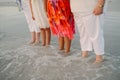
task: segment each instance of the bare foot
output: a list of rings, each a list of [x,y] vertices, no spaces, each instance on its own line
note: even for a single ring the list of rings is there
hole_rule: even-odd
[[[68,53],[64,53],[63,56],[64,57],[66,57],[70,55],[70,52],[66,52]]]
[[[84,58],[88,57],[88,51],[82,51],[82,57]]]
[[[95,60],[93,64],[98,64],[103,62],[103,60]]]
[[[64,50],[64,48],[59,48],[59,50]]]
[[[41,42],[37,41],[33,44],[36,46],[40,44],[40,43]]]
[[[64,52],[63,56],[66,57],[70,55],[70,49],[69,51],[65,50],[65,54]]]
[[[42,46],[45,46],[47,44],[43,43],[42,42]]]
[[[50,45],[45,44],[47,45],[44,46],[49,47]]]
[[[30,41],[29,44],[31,44],[35,43],[35,41]]]
[[[65,50],[65,53],[68,54],[69,54],[70,50]]]
[[[96,59],[93,64],[97,64],[103,62],[103,58],[102,55],[96,55]]]
[[[46,48],[47,47],[51,45],[48,43],[45,44]]]

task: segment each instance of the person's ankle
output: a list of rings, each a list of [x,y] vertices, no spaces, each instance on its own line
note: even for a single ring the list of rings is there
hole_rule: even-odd
[[[65,50],[65,54],[69,54],[70,50]]]
[[[82,51],[82,57],[84,58],[88,57],[88,53],[89,55],[88,51]]]
[[[103,57],[102,55],[96,55],[96,60],[100,60],[104,58]]]
[[[49,46],[50,44],[51,43],[46,43],[45,46]]]
[[[59,47],[59,50],[64,50],[64,47]]]
[[[94,63],[99,63],[103,62],[103,56],[101,55],[96,55],[96,61],[95,59]]]
[[[45,46],[45,43],[42,43],[42,46]]]

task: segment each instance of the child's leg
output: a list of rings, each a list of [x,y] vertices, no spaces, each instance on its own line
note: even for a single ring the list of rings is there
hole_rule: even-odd
[[[46,46],[50,45],[51,35],[51,33],[50,28],[46,28],[45,32],[46,34]]]
[[[36,37],[35,42],[37,45],[40,41],[40,32],[36,32]]]
[[[35,42],[35,35],[36,37],[35,32],[31,32],[31,39],[29,43],[30,44],[36,43]]]
[[[66,53],[70,52],[71,42],[71,41],[68,37],[64,37],[65,47],[65,53]]]
[[[58,38],[59,44],[59,50],[64,50],[64,37],[60,37]]]
[[[45,46],[46,37],[45,33],[45,29],[43,28],[41,28],[41,32],[42,38],[42,45]]]
[[[35,40],[35,44],[38,44],[40,41],[40,29],[36,24],[34,20],[33,24],[34,22],[34,26],[33,26],[36,36]]]

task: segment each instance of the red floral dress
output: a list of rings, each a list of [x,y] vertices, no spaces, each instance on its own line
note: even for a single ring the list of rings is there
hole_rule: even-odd
[[[52,31],[53,34],[56,35],[63,37],[66,36],[70,39],[73,39],[73,36],[75,32],[74,23],[74,18],[70,8],[70,1],[68,0],[48,0],[47,5],[47,13],[50,25],[50,27]]]

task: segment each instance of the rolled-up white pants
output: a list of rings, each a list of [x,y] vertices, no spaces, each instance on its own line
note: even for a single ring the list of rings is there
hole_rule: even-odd
[[[78,29],[80,35],[80,39],[81,47],[82,51],[90,51],[94,50],[94,52],[98,55],[103,55],[104,53],[104,45],[103,30],[103,21],[104,23],[103,18],[103,14],[99,16],[96,16],[92,13],[87,12],[89,13],[84,13],[76,12],[78,13],[74,13],[75,19]]]

